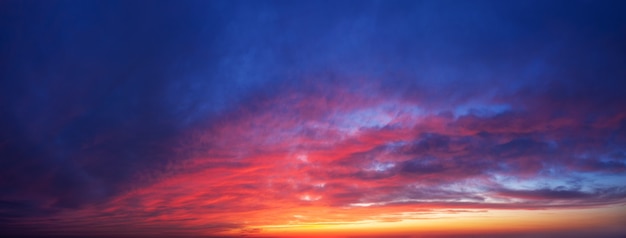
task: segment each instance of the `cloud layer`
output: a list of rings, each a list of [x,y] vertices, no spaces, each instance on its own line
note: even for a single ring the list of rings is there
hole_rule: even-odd
[[[621,2],[462,2],[458,1],[326,2],[256,2],[186,1],[176,5],[168,2],[62,2],[8,2],[2,3],[2,79],[0,83],[0,209],[0,230],[8,234],[147,236],[213,235],[225,233],[263,234],[263,227],[315,224],[352,224],[434,218],[439,214],[507,210],[586,208],[623,205],[626,200],[626,69],[626,20]]]

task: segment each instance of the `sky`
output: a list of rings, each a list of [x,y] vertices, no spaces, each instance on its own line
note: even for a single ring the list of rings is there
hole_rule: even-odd
[[[0,0],[0,236],[27,237],[387,237],[500,236],[515,237],[626,237],[626,1],[500,1],[462,0],[413,1],[158,1],[68,1]]]

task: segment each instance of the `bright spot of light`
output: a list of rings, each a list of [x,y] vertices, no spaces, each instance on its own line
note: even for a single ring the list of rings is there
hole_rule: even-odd
[[[305,154],[301,154],[297,156],[296,159],[302,162],[306,163],[310,162],[308,160],[308,156]]]
[[[312,196],[308,194],[306,194],[302,196],[301,195],[300,200],[305,201],[316,201],[321,199],[323,197],[319,196]]]

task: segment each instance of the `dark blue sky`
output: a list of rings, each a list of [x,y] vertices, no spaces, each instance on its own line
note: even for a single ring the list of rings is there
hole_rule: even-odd
[[[210,162],[197,170],[230,169],[232,174],[264,163],[266,156],[288,157],[306,150],[310,157],[296,157],[311,163],[314,152],[332,154],[318,163],[329,171],[301,170],[313,180],[350,179],[368,181],[384,187],[376,199],[338,185],[325,193],[331,208],[362,202],[388,204],[400,194],[408,203],[426,196],[447,204],[449,196],[462,196],[444,189],[453,181],[482,178],[493,182],[476,185],[485,197],[470,207],[490,207],[491,200],[508,196],[532,200],[536,206],[550,207],[549,199],[565,199],[569,207],[623,203],[626,196],[626,13],[625,1],[1,1],[0,6],[0,229],[10,234],[46,233],[91,234],[117,229],[113,213],[89,214],[85,220],[112,225],[99,230],[77,229],[66,218],[90,209],[121,206],[115,213],[135,222],[118,226],[125,228],[148,223],[149,214],[126,213],[119,201],[156,184],[191,173],[187,165],[208,157]],[[410,193],[381,181],[392,178],[395,185],[427,180],[433,190]],[[250,226],[231,219],[208,220],[206,225],[218,232]],[[235,188],[222,189],[210,184],[202,187],[224,196],[236,196]],[[207,213],[227,214],[229,203],[205,209]],[[334,146],[348,148],[353,141],[361,149],[337,154]],[[361,135],[374,131],[381,141],[372,142]],[[264,172],[252,177],[261,182],[275,175]],[[242,207],[231,211],[270,210],[275,208]],[[170,230],[182,229],[179,223],[168,224]],[[251,185],[248,191],[266,191]],[[416,178],[415,173],[434,175]],[[217,181],[209,176],[198,180]],[[468,151],[452,153],[461,147]],[[57,223],[67,225],[54,230]]]

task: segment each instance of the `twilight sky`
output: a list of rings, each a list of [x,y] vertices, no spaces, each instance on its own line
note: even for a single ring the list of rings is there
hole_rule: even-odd
[[[370,235],[531,234],[560,234],[623,237],[626,233],[626,1],[480,1],[476,0],[394,1],[0,1],[0,235],[105,237],[320,236]]]

